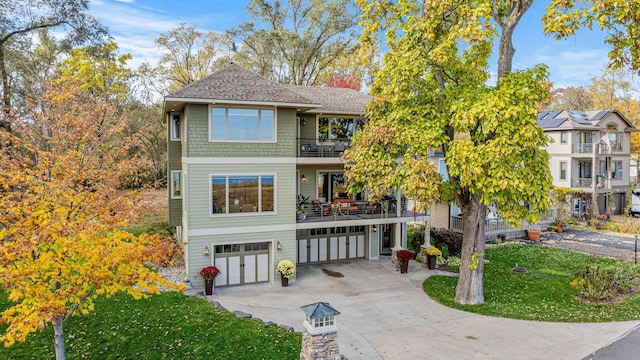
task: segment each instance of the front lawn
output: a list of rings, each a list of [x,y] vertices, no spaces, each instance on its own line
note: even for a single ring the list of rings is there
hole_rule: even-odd
[[[279,359],[299,359],[301,336],[297,333],[290,333],[279,327],[268,327],[254,320],[240,319],[230,313],[213,307],[202,299],[175,292],[168,292],[137,301],[126,295],[118,295],[110,299],[100,298],[96,305],[96,311],[86,316],[77,316],[70,319],[65,327],[67,359]],[[53,344],[53,330],[49,324],[43,331],[30,335],[25,343],[18,343],[8,349],[0,345],[0,359],[55,359]],[[0,293],[0,311],[10,306],[5,293]],[[1,326],[3,333],[6,326]]]
[[[484,283],[485,303],[480,305],[460,305],[454,301],[457,277],[432,276],[425,280],[423,287],[426,293],[435,300],[447,306],[471,312],[493,316],[520,319],[562,322],[591,322],[636,320],[640,319],[640,292],[624,297],[620,302],[603,305],[588,304],[576,299],[577,292],[570,285],[575,273],[587,266],[605,266],[634,267],[630,262],[584,254],[572,251],[542,246],[509,245],[486,250],[486,259],[490,261],[485,264]],[[526,268],[526,274],[512,271],[516,264],[520,267]]]

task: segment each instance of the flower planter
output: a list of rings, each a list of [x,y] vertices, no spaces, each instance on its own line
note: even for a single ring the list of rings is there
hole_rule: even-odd
[[[205,295],[211,295],[213,294],[214,284],[214,280],[209,280],[205,279]]]
[[[533,241],[537,241],[539,240],[541,231],[539,230],[532,229],[528,229],[527,232],[527,233],[529,240]]]
[[[427,255],[427,265],[428,269],[432,270],[436,269],[436,263],[437,257],[434,255]]]
[[[409,262],[407,261],[400,261],[400,273],[407,273],[408,271]]]
[[[283,287],[287,287],[288,285],[288,281],[289,279],[285,277],[281,276],[281,286]]]

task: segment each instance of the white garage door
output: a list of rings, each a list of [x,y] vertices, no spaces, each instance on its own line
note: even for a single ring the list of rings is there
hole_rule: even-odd
[[[306,234],[298,237],[298,263],[326,262],[327,261],[348,259],[361,258],[365,258],[365,240],[364,227],[357,226],[355,227],[343,227],[327,229],[313,229]]]
[[[217,286],[244,285],[245,284],[269,282],[269,250],[270,242],[258,242],[253,243],[222,245],[215,246],[215,255],[214,265],[221,271],[220,275],[216,277],[215,284]]]

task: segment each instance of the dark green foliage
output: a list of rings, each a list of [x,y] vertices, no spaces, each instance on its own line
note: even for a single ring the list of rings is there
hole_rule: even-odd
[[[408,241],[407,239],[409,249],[413,250],[414,252],[419,253],[421,249],[421,247],[424,243],[424,239],[425,229],[424,225],[416,225],[412,226],[408,226],[407,235]]]
[[[452,231],[444,229],[431,228],[430,232],[431,240],[431,244],[436,247],[442,250],[446,247],[448,255],[453,256],[458,256],[461,254],[462,242],[462,234]],[[444,250],[443,255],[444,257]]]
[[[622,294],[636,287],[638,282],[637,278],[633,272],[633,269],[619,267],[613,268],[611,267],[587,266],[575,274],[575,277],[571,283],[571,287],[579,291],[579,297],[587,301],[599,303],[613,300],[617,295]]]

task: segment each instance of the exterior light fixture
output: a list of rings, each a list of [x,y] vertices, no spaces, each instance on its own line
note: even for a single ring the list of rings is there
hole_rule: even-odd
[[[300,179],[300,181],[304,183],[307,182],[307,179],[305,175],[302,175]]]
[[[209,247],[208,245],[204,245],[203,250],[203,255],[208,256],[209,254]]]
[[[279,251],[283,250],[282,249],[282,245],[280,241],[277,241],[276,248]]]

